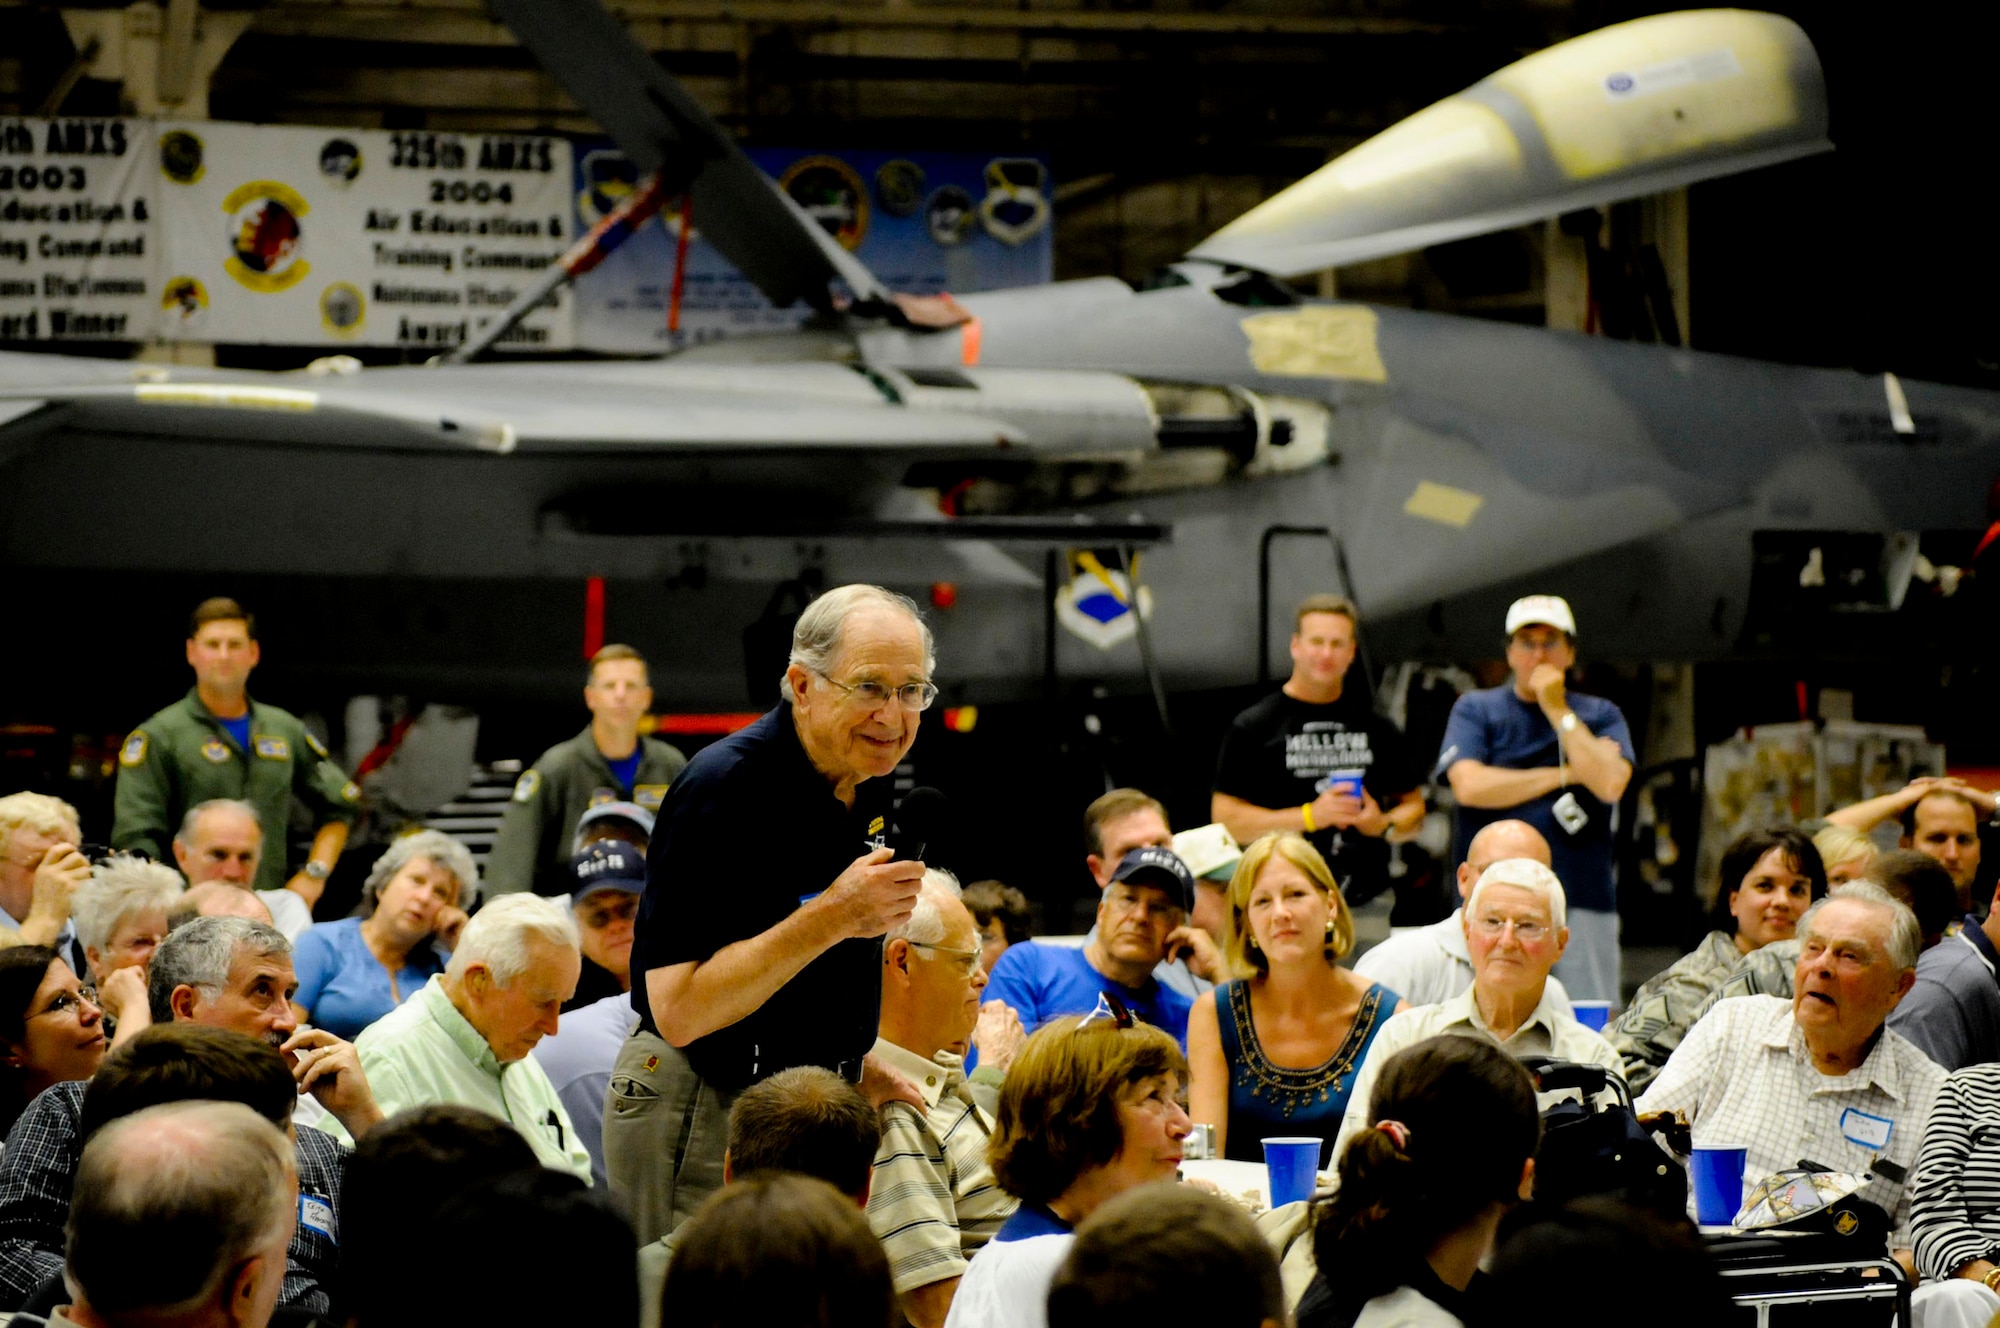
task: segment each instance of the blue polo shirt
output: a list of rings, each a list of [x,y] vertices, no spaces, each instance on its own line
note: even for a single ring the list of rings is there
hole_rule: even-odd
[[[1569,908],[1608,912],[1616,911],[1612,854],[1614,809],[1574,779],[1568,787],[1507,809],[1457,807],[1453,867],[1464,861],[1470,840],[1487,824],[1506,819],[1523,820],[1540,831],[1550,844],[1553,870],[1562,883]],[[1456,761],[1470,759],[1495,768],[1524,769],[1558,766],[1557,732],[1538,704],[1521,700],[1510,681],[1499,686],[1460,695],[1451,712],[1435,771],[1441,780]],[[1566,701],[1594,736],[1613,738],[1626,761],[1636,763],[1627,721],[1615,704],[1603,698],[1571,692]],[[1572,835],[1560,825],[1551,809],[1564,792],[1571,792],[1590,819],[1579,833]]]
[[[1118,996],[1134,1016],[1173,1035],[1185,1050],[1190,1000],[1150,977],[1143,988],[1130,988],[1097,972],[1089,963],[1084,948],[1030,941],[1009,946],[995,965],[981,1000],[1002,1000],[1015,1011],[1029,1032],[1061,1016],[1087,1014],[1097,1006],[1101,992]],[[968,1056],[968,1072],[977,1062]]]

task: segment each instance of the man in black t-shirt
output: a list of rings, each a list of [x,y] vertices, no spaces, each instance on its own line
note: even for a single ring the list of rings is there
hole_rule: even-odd
[[[1350,905],[1366,901],[1388,886],[1386,834],[1412,832],[1425,815],[1420,776],[1398,728],[1375,713],[1367,694],[1345,689],[1345,677],[1356,656],[1357,610],[1345,597],[1318,594],[1298,605],[1290,648],[1294,670],[1280,691],[1250,707],[1234,720],[1222,743],[1210,811],[1243,844],[1272,831],[1303,832],[1325,857]]]
[[[608,1091],[603,1153],[609,1185],[645,1244],[668,1233],[720,1184],[729,1106],[741,1089],[795,1065],[819,1065],[857,1083],[872,1100],[904,1096],[921,1107],[921,1092],[871,1058],[879,1017],[883,934],[911,917],[924,869],[921,861],[894,861],[884,833],[892,799],[890,776],[913,744],[922,712],[935,697],[933,640],[911,601],[876,587],[856,585],[827,591],[800,615],[782,685],[784,702],[747,727],[703,750],[672,783],[656,821],[630,961],[631,993],[641,1024],[619,1053]]]

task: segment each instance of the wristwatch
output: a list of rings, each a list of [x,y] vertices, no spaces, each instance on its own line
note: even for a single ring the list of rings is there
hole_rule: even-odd
[[[1575,732],[1580,727],[1580,721],[1575,711],[1571,710],[1565,713],[1559,722],[1559,729],[1566,734]]]
[[[302,869],[304,875],[315,881],[324,881],[330,875],[330,868],[315,860],[308,860]]]

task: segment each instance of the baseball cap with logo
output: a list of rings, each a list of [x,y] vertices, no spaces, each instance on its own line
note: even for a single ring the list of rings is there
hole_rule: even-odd
[[[1191,908],[1195,883],[1193,875],[1181,858],[1170,849],[1154,846],[1133,849],[1121,861],[1110,882],[1149,886],[1164,890],[1176,905],[1185,911]]]
[[[647,874],[645,854],[634,846],[619,840],[604,840],[592,844],[573,857],[570,867],[572,885],[571,898],[573,903],[580,903],[589,896],[602,890],[615,890],[635,894],[643,893]]]
[[[1573,638],[1577,631],[1570,607],[1564,598],[1551,595],[1532,595],[1518,599],[1510,606],[1506,618],[1506,633],[1510,637],[1523,626],[1540,624],[1555,627]]]
[[[1203,880],[1227,882],[1242,858],[1242,849],[1226,827],[1220,823],[1211,824],[1174,834],[1171,848],[1194,876]]]

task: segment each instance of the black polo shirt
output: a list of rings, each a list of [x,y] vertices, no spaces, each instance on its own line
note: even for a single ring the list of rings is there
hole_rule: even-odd
[[[798,739],[790,708],[782,704],[747,727],[698,753],[674,781],[662,804],[649,853],[648,883],[639,908],[631,965],[633,998],[643,1029],[657,1033],[646,998],[646,976],[652,969],[708,960],[721,949],[769,930],[818,893],[879,840],[892,797],[892,780],[861,782],[852,811],[837,800],[827,779],[813,767]],[[747,1018],[698,1039],[684,1049],[696,1072],[716,1086],[734,1090],[793,1066],[810,1065],[852,1070],[876,1039],[880,997],[880,938],[843,940],[814,960]]]

